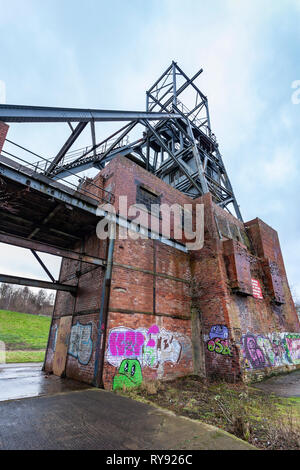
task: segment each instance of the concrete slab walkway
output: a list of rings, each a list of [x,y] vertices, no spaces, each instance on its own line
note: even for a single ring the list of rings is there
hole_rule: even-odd
[[[68,379],[62,379],[53,375],[49,376],[42,371],[42,363],[25,363],[23,364],[0,364],[0,401],[47,395],[63,392],[90,388],[88,385]]]
[[[212,426],[182,417],[178,417],[171,413],[143,403],[138,402],[111,392],[95,389],[64,393],[55,395],[0,402],[0,449],[18,450],[33,449],[61,450],[65,449],[96,450],[199,450],[250,450],[255,448],[235,437]]]
[[[284,375],[274,376],[259,383],[252,384],[254,387],[262,390],[268,393],[273,393],[279,396],[284,397],[300,397],[300,369],[294,371]]]

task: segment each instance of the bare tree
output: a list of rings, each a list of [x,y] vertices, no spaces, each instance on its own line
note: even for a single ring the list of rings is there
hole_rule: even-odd
[[[22,312],[23,313],[27,313],[52,316],[54,302],[54,294],[41,289],[36,293],[27,287],[19,288],[3,283],[0,286],[0,309]]]
[[[293,285],[291,285],[290,288],[291,292],[295,305],[295,306],[298,316],[300,322],[300,298],[297,292],[296,291],[296,287]]]

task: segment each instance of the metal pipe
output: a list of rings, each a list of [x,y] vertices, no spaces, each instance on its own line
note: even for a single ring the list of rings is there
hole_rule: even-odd
[[[48,337],[46,351],[44,358],[43,364],[42,371],[45,371],[46,369],[47,355],[48,355],[50,342],[51,337],[51,333],[55,317],[54,319],[54,317],[58,300],[58,296],[56,294],[55,298],[54,303],[51,320]],[[62,262],[60,265],[59,279],[61,279],[62,269]]]
[[[114,222],[111,222],[109,228],[109,242],[105,276],[103,282],[100,311],[99,316],[98,333],[95,356],[94,378],[93,383],[96,387],[103,388],[103,375],[105,352],[105,348],[107,332],[108,315],[108,311],[110,296],[111,281],[113,264],[113,257],[116,232],[116,226]]]

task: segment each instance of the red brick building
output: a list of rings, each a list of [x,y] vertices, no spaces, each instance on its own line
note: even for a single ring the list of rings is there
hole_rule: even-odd
[[[45,370],[93,384],[103,384],[106,389],[137,385],[142,381],[163,380],[194,373],[214,379],[221,378],[231,381],[260,379],[271,372],[291,370],[300,366],[300,325],[288,284],[277,232],[258,218],[244,224],[214,203],[210,193],[197,199],[192,199],[175,189],[128,158],[117,156],[95,178],[96,183],[114,194],[117,212],[119,196],[127,196],[129,206],[141,202],[156,201],[160,204],[204,205],[204,247],[198,250],[187,251],[183,240],[128,239],[115,238],[111,281],[106,280],[103,266],[94,266],[78,261],[63,259],[60,274],[60,282],[78,286],[77,297],[63,291],[57,294],[45,363]],[[105,260],[108,256],[108,241],[100,240],[94,232],[89,234],[77,249]],[[102,194],[95,194],[95,186],[90,187],[96,198]]]

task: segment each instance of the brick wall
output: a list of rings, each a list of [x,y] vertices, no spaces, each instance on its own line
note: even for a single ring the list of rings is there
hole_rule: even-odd
[[[0,154],[2,151],[3,145],[4,145],[7,134],[9,127],[8,125],[3,122],[0,122]]]
[[[300,328],[294,305],[289,288],[277,233],[259,219],[243,224],[232,216],[213,203],[210,194],[198,200],[205,204],[205,244],[203,249],[190,255],[194,282],[194,304],[201,312],[206,361],[206,374],[212,378],[219,377],[233,381],[242,379],[246,380],[259,379],[275,370],[279,371],[297,367],[300,362],[299,346]],[[259,282],[263,299],[254,298],[251,284],[253,279]],[[250,358],[251,346],[251,335],[253,335],[254,357]],[[288,342],[292,343],[292,355],[288,351]],[[289,334],[295,334],[293,339],[288,338]]]
[[[210,194],[192,200],[124,157],[117,157],[104,168],[94,181],[115,195],[115,209],[120,210],[118,196],[128,196],[128,204],[136,204],[138,188],[142,187],[159,196],[160,203],[175,204],[204,204],[204,248],[186,253],[155,240],[117,239],[115,244],[107,329],[103,378],[105,387],[109,389],[144,381],[170,378],[196,372],[213,379],[220,378],[232,381],[260,378],[272,371],[296,367],[300,362],[299,350],[300,327],[289,288],[277,233],[259,219],[244,224],[215,204]],[[71,346],[66,363],[66,375],[89,383],[93,381],[96,342],[99,328],[98,322],[104,274],[103,268],[63,259],[60,276],[61,281],[79,286],[77,298],[62,292],[57,294],[53,320],[53,337],[61,315],[72,315]],[[107,243],[98,239],[92,232],[77,249],[102,258],[107,257]],[[46,361],[47,370],[51,370],[53,359],[53,342],[50,338]],[[260,284],[262,298],[255,298],[251,280]],[[87,181],[85,188],[92,189]]]

